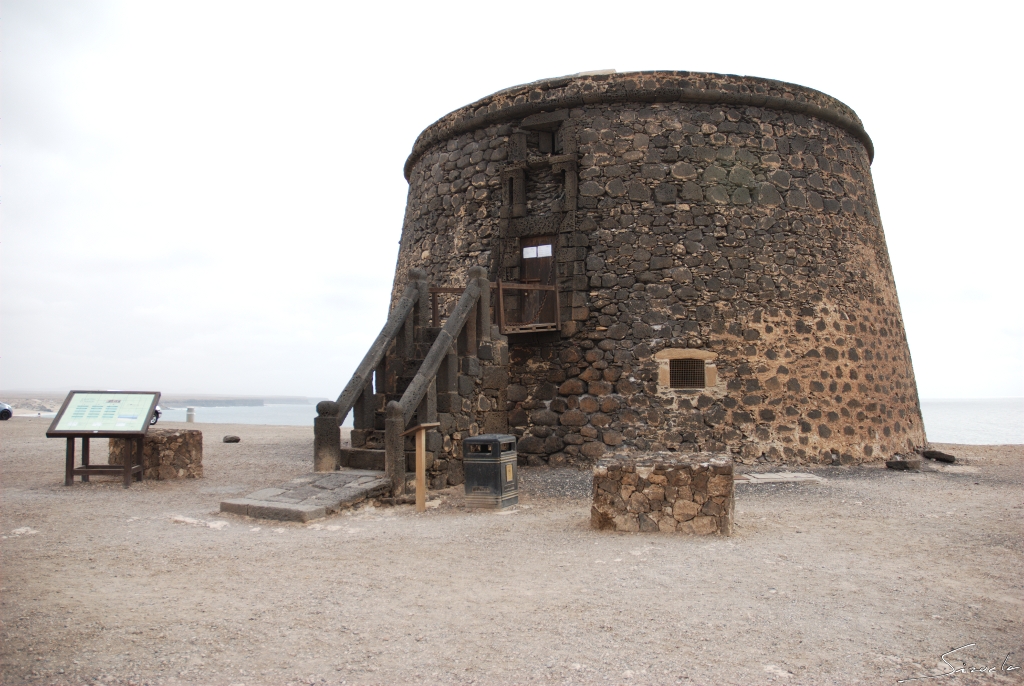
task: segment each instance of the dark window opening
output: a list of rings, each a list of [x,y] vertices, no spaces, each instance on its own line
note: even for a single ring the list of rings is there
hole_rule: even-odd
[[[539,134],[538,148],[541,153],[552,153],[554,148],[553,136],[551,132],[541,131]]]
[[[538,149],[541,153],[552,154],[560,154],[563,148],[562,141],[562,134],[560,129],[553,131],[538,131]]]
[[[703,360],[697,359],[674,359],[670,361],[670,388],[705,388],[705,365]]]

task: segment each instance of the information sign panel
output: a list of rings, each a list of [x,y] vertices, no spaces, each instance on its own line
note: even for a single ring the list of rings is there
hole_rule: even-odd
[[[75,435],[107,435],[142,434],[148,429],[148,423],[161,394],[156,392],[79,391],[71,391],[47,432],[48,437]]]

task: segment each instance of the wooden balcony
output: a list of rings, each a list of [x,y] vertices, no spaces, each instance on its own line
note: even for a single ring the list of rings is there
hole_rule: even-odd
[[[538,283],[498,282],[491,282],[493,319],[498,323],[500,333],[504,335],[559,331],[561,327],[559,294],[556,285],[543,285]],[[441,327],[443,300],[450,300],[454,303],[454,298],[444,298],[444,296],[457,296],[465,289],[453,287],[430,287],[432,320],[432,326]]]

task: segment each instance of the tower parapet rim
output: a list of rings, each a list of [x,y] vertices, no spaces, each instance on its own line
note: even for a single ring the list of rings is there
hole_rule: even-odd
[[[426,128],[417,138],[404,167],[405,179],[410,180],[413,166],[422,154],[441,141],[484,127],[504,123],[551,110],[621,102],[684,102],[766,108],[814,117],[844,129],[864,146],[870,164],[874,155],[873,143],[854,110],[835,98],[817,90],[781,81],[751,76],[679,71],[641,71],[637,72],[582,74],[545,79],[505,89],[449,113]]]

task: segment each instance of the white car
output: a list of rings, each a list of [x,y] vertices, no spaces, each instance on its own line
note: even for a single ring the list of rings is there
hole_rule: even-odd
[[[13,407],[5,403],[0,402],[0,419],[5,421],[9,419],[13,416]]]

